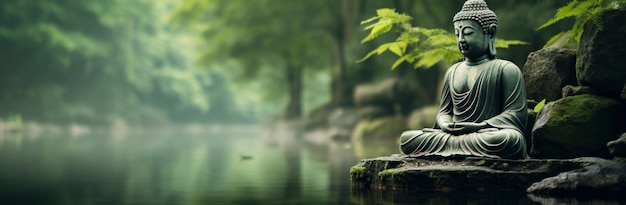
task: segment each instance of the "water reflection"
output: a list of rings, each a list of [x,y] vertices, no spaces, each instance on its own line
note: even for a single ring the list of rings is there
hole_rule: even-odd
[[[93,132],[78,138],[67,135],[43,135],[32,137],[18,134],[3,136],[0,142],[0,204],[13,204],[451,204],[481,204],[486,203],[519,204],[561,202],[548,199],[531,198],[522,193],[411,193],[386,191],[354,190],[350,189],[349,168],[365,157],[385,155],[397,152],[395,142],[331,142],[317,144],[301,141],[299,136],[287,133],[258,136],[260,127],[246,127],[233,130],[220,129],[204,132],[161,131],[139,132],[128,131],[126,135]]]

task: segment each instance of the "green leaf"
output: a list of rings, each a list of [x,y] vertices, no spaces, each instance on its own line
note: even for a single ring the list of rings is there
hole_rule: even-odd
[[[381,16],[375,16],[371,18],[363,21],[362,20],[360,24],[362,25],[364,24],[371,23],[371,22],[381,18]]]
[[[526,45],[529,43],[522,41],[516,40],[512,40],[496,39],[495,44],[496,44],[496,48],[509,48],[510,45]]]
[[[587,11],[587,9],[597,4],[597,2],[592,1],[588,0],[586,1],[580,2],[577,0],[573,0],[573,1],[569,3],[565,6],[558,9],[557,12],[554,17],[547,22],[542,25],[538,28],[536,29],[539,30],[545,28],[558,22],[563,19],[575,16],[577,16]]]
[[[386,20],[382,20],[377,23],[370,26],[373,26],[371,31],[369,35],[360,42],[363,43],[364,43],[374,39],[375,38],[385,33],[389,32],[392,28],[393,25],[391,21]],[[371,27],[366,28],[367,29]]]
[[[422,53],[419,57],[419,60],[414,65],[415,69],[423,66],[427,67],[431,67],[437,63],[445,59],[446,57],[450,51],[444,48],[439,48],[431,50]]]
[[[406,61],[410,63],[413,63],[417,57],[421,54],[421,50],[417,49],[412,50],[412,51],[395,61],[391,68],[393,70],[398,67],[401,63]]]
[[[366,56],[356,61],[358,63],[362,62],[366,60],[372,56],[376,54],[378,54],[378,53],[377,49],[370,51]]]
[[[393,42],[395,43],[390,43],[389,48],[390,51],[394,53],[400,57],[402,57],[406,49],[407,45],[405,42]]]
[[[445,46],[456,45],[456,38],[453,34],[447,33],[445,33],[440,34],[429,37],[425,43],[427,46],[431,46],[436,47]]]
[[[377,9],[376,11],[378,16],[388,16],[396,14],[395,9],[387,8],[380,8],[382,9]]]
[[[546,99],[544,99],[538,103],[534,108],[533,110],[535,113],[539,113],[541,110],[545,105]]]
[[[546,48],[553,44],[555,42],[563,36],[569,33],[571,31],[563,31],[565,32],[561,32],[550,38],[543,47],[544,48]]]

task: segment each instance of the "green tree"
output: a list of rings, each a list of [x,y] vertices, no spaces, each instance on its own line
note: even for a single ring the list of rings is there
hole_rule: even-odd
[[[176,2],[171,0],[160,1],[140,0],[87,0],[83,1],[52,0],[48,1],[0,1],[0,47],[0,61],[4,62],[0,70],[0,116],[19,114],[27,120],[38,120],[59,123],[109,123],[119,118],[134,123],[163,123],[175,118],[182,112],[207,114],[211,109],[211,97],[207,91],[212,79],[210,73],[193,70],[190,58],[185,57],[194,49],[187,46],[193,45],[184,34],[163,23],[164,16]]]
[[[609,9],[620,9],[626,7],[626,0],[572,0],[566,5],[558,9],[555,16],[540,26],[537,30],[543,29],[553,25],[567,18],[576,18],[570,30],[563,31],[555,35],[545,43],[544,48],[555,44],[558,46],[574,47],[578,45],[583,32],[584,26],[590,20],[595,23],[595,18],[596,14]]]
[[[262,69],[272,69],[276,73],[282,73],[282,76],[272,76],[272,81],[284,82],[287,90],[281,91],[273,90],[269,92],[288,93],[288,102],[283,116],[288,119],[300,117],[302,113],[302,105],[303,75],[305,69],[317,69],[328,67],[329,59],[325,54],[330,48],[330,39],[324,28],[329,20],[328,15],[324,15],[325,9],[323,1],[287,1],[265,0],[250,1],[242,0],[186,0],[178,6],[172,17],[173,21],[181,22],[193,28],[201,28],[203,44],[200,55],[200,64],[209,67],[214,67],[232,60],[239,62],[245,80],[256,79],[269,76],[261,76]]]

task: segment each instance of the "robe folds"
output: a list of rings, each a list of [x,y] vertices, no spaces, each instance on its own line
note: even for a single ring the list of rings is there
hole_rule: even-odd
[[[494,158],[521,159],[528,158],[524,134],[527,118],[527,106],[524,79],[519,68],[509,61],[496,59],[478,65],[480,69],[472,86],[466,92],[459,92],[453,86],[453,81],[457,78],[468,77],[466,76],[455,76],[456,71],[462,62],[455,64],[446,72],[442,88],[440,109],[435,120],[446,115],[451,116],[453,122],[486,122],[489,127],[470,134],[453,135],[442,131],[437,123],[433,129],[413,130],[405,131],[400,138],[400,149],[404,154],[421,156],[428,155],[450,156],[454,155],[467,156],[477,156]]]

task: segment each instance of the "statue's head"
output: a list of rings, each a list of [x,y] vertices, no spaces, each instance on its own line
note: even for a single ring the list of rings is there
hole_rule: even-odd
[[[464,4],[460,12],[455,15],[453,19],[454,28],[457,39],[458,46],[462,54],[467,58],[471,60],[478,60],[486,56],[492,59],[496,57],[495,41],[495,37],[497,26],[497,18],[495,13],[489,9],[485,1],[483,0],[467,0]]]

